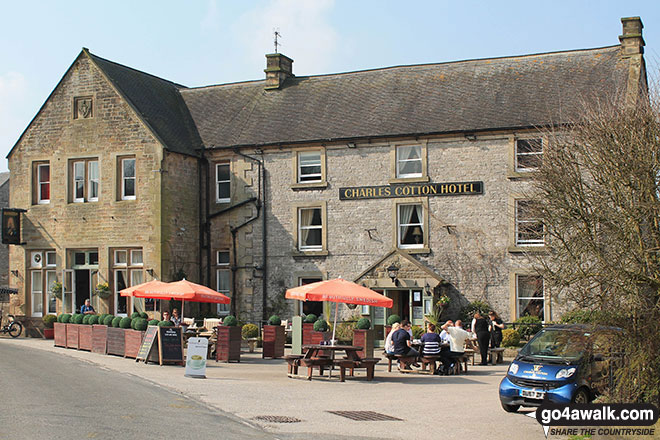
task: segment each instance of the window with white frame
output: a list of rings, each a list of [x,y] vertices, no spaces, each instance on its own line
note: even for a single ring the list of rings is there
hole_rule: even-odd
[[[229,203],[231,200],[231,184],[230,163],[217,163],[216,166],[216,203]]]
[[[424,212],[422,204],[401,204],[397,206],[397,215],[398,247],[404,249],[424,248]]]
[[[516,147],[515,156],[516,164],[515,171],[522,172],[534,171],[540,167],[542,163],[543,153],[543,141],[540,137],[535,139],[517,139],[515,143],[515,149]]]
[[[528,316],[537,316],[544,322],[544,313],[545,305],[543,279],[541,276],[531,275],[516,275],[516,287],[517,317]]]
[[[56,252],[52,251],[46,251],[45,254],[45,261],[46,266],[51,267],[57,266],[56,265]]]
[[[323,180],[322,171],[322,157],[320,151],[300,151],[298,154],[298,183],[303,183],[320,182]]]
[[[97,159],[72,160],[70,169],[71,181],[70,185],[71,191],[71,199],[74,203],[91,202],[98,201],[99,193],[99,165]]]
[[[32,310],[31,317],[38,317],[43,316],[43,272],[40,270],[31,270],[31,304]]]
[[[130,253],[131,258],[129,263],[133,266],[142,266],[143,264],[143,254],[141,249],[139,250],[131,250]]]
[[[30,283],[29,287],[31,296],[31,316],[36,317],[42,316],[46,313],[56,313],[57,301],[52,292],[53,284],[57,281],[56,270],[56,252],[47,250],[34,250],[30,252],[30,266],[29,279]]]
[[[299,250],[304,251],[321,251],[323,248],[323,236],[322,209],[319,207],[314,207],[310,208],[298,208],[298,236]]]
[[[544,228],[543,221],[535,215],[532,203],[528,200],[515,200],[515,225],[516,229],[515,234],[516,242],[516,246],[540,246],[544,245]]]
[[[120,163],[121,175],[120,173],[121,200],[136,200],[136,160],[133,156],[132,158],[121,158]]]
[[[49,163],[37,163],[34,169],[36,174],[36,179],[34,191],[36,198],[32,200],[38,204],[50,204],[50,192],[51,188],[50,181],[50,168]]]
[[[53,293],[53,289],[54,285],[57,281],[57,275],[55,270],[45,270],[46,278],[46,285],[47,297],[46,295],[47,303],[47,313],[52,314],[57,314],[57,300]]]
[[[230,258],[229,251],[217,251],[216,270],[216,291],[227,296],[231,296],[231,281]],[[230,304],[217,304],[217,313],[221,316],[228,315],[230,311]]]
[[[115,315],[124,316],[128,315],[130,309],[141,312],[154,309],[152,304],[151,309],[148,309],[144,300],[140,299],[134,299],[130,304],[126,297],[121,296],[119,292],[125,288],[140,284],[144,282],[144,271],[142,257],[143,249],[129,248],[112,249],[112,269],[115,311]]]
[[[407,145],[405,146],[396,146],[396,178],[413,178],[422,177],[422,145]]]

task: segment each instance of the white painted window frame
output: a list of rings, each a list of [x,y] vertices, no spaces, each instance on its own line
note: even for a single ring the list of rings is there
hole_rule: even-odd
[[[396,146],[396,178],[419,178],[423,176],[423,156],[422,158],[423,150],[421,143],[420,145],[400,145]],[[400,151],[404,148],[419,148],[419,159],[403,159],[399,157]],[[401,173],[400,169],[402,164],[408,162],[420,162],[420,173]]]
[[[229,162],[222,162],[216,163],[215,170],[216,203],[231,203],[231,166]],[[229,197],[223,198],[220,197],[220,190],[219,188],[221,184],[229,184]],[[219,171],[220,167],[227,167],[229,179],[227,180],[220,180],[220,173]]]
[[[137,173],[136,162],[136,158],[132,157],[128,158],[121,158],[121,200],[136,200],[137,188],[137,183],[136,179]],[[124,165],[131,161],[133,162],[134,176],[125,176],[126,165]],[[133,179],[134,183],[133,188],[134,194],[130,195],[126,195],[126,182]]]

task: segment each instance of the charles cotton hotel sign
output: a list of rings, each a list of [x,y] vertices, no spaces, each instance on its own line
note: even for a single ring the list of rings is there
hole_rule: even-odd
[[[471,182],[434,183],[420,184],[395,184],[380,186],[352,187],[339,189],[339,196],[340,200],[354,200],[367,199],[390,198],[416,197],[423,196],[449,196],[472,195],[483,194],[483,182],[479,181]]]

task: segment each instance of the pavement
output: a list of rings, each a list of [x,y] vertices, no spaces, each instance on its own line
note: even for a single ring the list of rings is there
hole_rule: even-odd
[[[470,366],[468,374],[456,376],[435,376],[399,373],[394,367],[392,372],[388,373],[385,359],[376,366],[375,380],[367,382],[364,371],[356,371],[356,376],[341,384],[336,370],[331,379],[314,377],[312,381],[287,377],[287,366],[284,360],[262,359],[260,350],[253,353],[241,353],[241,363],[218,363],[209,360],[205,379],[187,378],[181,366],[148,364],[120,357],[54,347],[52,340],[25,338],[12,339],[0,338],[0,344],[8,343],[27,349],[46,350],[86,362],[92,367],[98,367],[133,376],[191,398],[246,422],[283,437],[299,437],[302,433],[355,438],[428,438],[431,433],[447,438],[471,438],[483,435],[490,439],[544,439],[541,426],[535,420],[524,415],[528,411],[511,414],[501,409],[498,394],[498,386],[508,367],[508,362],[495,366]],[[401,420],[369,421],[355,421],[327,411],[372,411]],[[275,416],[299,419],[292,423],[271,423],[258,420],[264,416]]]

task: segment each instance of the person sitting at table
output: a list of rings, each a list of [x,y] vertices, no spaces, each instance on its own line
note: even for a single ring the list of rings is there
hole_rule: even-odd
[[[169,311],[163,311],[162,314],[162,320],[165,321],[170,321],[170,315]]]
[[[172,315],[169,320],[177,327],[179,327],[180,326],[182,321],[180,316],[179,315],[178,309],[174,308],[172,311]]]
[[[386,354],[394,355],[394,345],[392,339],[392,337],[395,331],[399,330],[399,329],[401,325],[400,323],[394,323],[391,329],[386,338],[385,345],[385,350]]]
[[[469,336],[468,332],[460,328],[456,327],[452,321],[448,320],[442,327],[443,330],[446,330],[450,338],[450,350],[447,352],[441,352],[442,360],[445,374],[448,374],[453,369],[456,358],[462,356],[464,353],[464,347],[465,341]],[[436,374],[441,374],[439,369],[436,370]]]
[[[80,313],[85,315],[88,314],[94,314],[96,313],[93,307],[92,305],[91,307],[90,301],[89,299],[85,299],[84,305],[82,306],[81,307]]]
[[[423,345],[423,354],[429,356],[436,356],[440,354],[442,341],[439,335],[435,332],[436,328],[434,324],[430,323],[428,325],[427,332],[421,338]]]
[[[394,346],[394,354],[409,357],[417,357],[420,353],[411,347],[411,337],[409,333],[411,326],[410,322],[407,320],[402,320],[400,329],[393,333],[392,339]],[[412,366],[420,366],[415,361]],[[407,365],[402,365],[402,368],[407,368]]]

